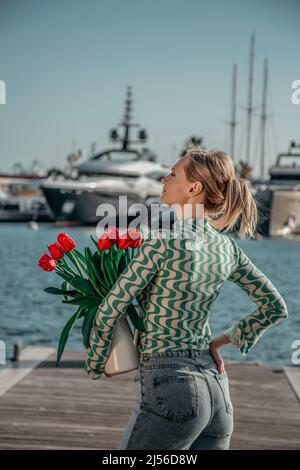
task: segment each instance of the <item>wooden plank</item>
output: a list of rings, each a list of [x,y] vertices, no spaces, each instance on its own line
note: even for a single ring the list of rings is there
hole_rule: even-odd
[[[0,397],[21,380],[43,361],[52,354],[55,349],[48,347],[35,347],[29,346],[21,352],[20,361],[10,363],[4,370],[0,371]]]
[[[287,379],[290,384],[291,387],[295,394],[295,395],[299,402],[300,402],[300,369],[295,367],[284,367],[283,370]]]
[[[0,401],[0,449],[118,449],[118,445],[128,422],[133,407],[137,399],[140,385],[134,382],[136,371],[110,378],[105,377],[94,381],[89,378],[84,369],[85,353],[78,351],[66,351],[58,369],[55,364],[56,358],[54,351],[42,361],[2,394]],[[264,366],[248,363],[226,362],[226,366],[234,412],[234,431],[231,441],[230,449],[300,449],[300,409],[299,402],[284,369],[276,367]],[[294,382],[298,380],[300,371],[295,369]],[[37,360],[38,350],[30,352]]]

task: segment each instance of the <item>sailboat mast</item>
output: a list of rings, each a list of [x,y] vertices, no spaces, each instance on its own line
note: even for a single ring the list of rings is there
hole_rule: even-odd
[[[265,176],[265,137],[266,131],[267,109],[267,96],[268,74],[268,60],[264,59],[263,83],[262,105],[261,122],[261,150],[260,161],[261,165],[260,172],[260,178],[263,180]]]
[[[249,70],[248,93],[248,105],[246,109],[247,111],[247,130],[246,153],[246,161],[249,165],[250,163],[251,139],[252,116],[253,108],[252,104],[253,92],[253,88],[254,66],[254,56],[255,38],[254,33],[251,37],[250,46],[250,55]]]
[[[232,86],[231,108],[231,121],[229,122],[230,126],[230,153],[233,161],[234,161],[235,149],[235,129],[237,124],[236,117],[236,105],[237,83],[237,65],[235,64],[233,65]]]

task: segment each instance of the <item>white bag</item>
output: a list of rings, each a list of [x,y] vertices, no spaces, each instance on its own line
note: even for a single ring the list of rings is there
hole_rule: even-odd
[[[105,373],[112,375],[120,374],[123,373],[138,369],[139,365],[139,355],[137,347],[139,332],[139,330],[135,328],[133,334],[126,319],[121,315],[115,328],[110,353],[104,369]]]

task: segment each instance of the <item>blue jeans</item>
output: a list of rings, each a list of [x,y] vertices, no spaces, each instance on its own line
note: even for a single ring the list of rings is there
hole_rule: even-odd
[[[139,368],[135,381],[139,383],[139,396],[119,445],[119,450],[127,449],[168,450],[178,449],[187,450],[198,450],[211,449],[228,450],[233,429],[233,409],[229,391],[228,377],[226,373],[219,374],[212,356],[209,350],[202,351],[190,350],[177,350],[158,353],[141,353]]]

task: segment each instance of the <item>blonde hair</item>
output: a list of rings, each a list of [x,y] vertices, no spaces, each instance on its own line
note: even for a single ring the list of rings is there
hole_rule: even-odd
[[[209,217],[210,222],[213,227],[218,230],[223,230],[226,232],[234,228],[237,222],[240,221],[239,235],[246,235],[253,236],[257,226],[258,218],[257,205],[252,191],[251,182],[243,178],[238,177],[231,157],[226,152],[211,150],[207,150],[200,148],[189,149],[186,154],[190,158],[184,169],[188,180],[192,182],[198,181],[202,183],[206,196],[204,205],[209,214],[212,214],[213,218]]]

